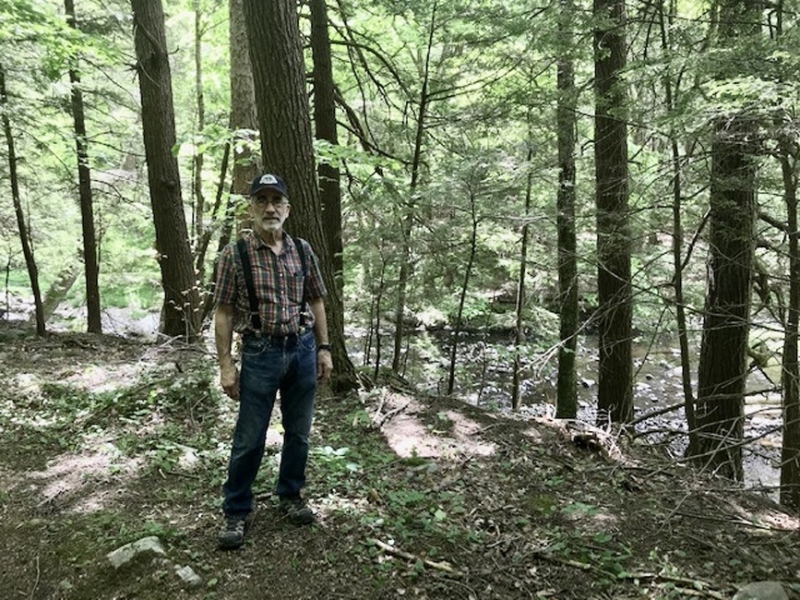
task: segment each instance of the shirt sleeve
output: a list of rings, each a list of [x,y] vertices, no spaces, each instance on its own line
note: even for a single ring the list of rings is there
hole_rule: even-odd
[[[234,244],[228,244],[220,253],[219,258],[216,283],[214,293],[215,304],[227,304],[236,305],[238,287],[237,286],[236,267],[234,257]]]

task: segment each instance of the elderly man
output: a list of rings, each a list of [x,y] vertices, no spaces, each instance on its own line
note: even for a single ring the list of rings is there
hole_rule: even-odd
[[[218,540],[220,549],[236,549],[243,545],[253,506],[252,486],[261,464],[270,418],[278,390],[284,433],[282,453],[276,488],[280,511],[295,525],[311,524],[316,517],[299,494],[304,485],[317,382],[327,380],[332,370],[324,300],[326,292],[316,256],[307,241],[287,235],[282,229],[291,209],[287,187],[279,175],[265,174],[254,179],[251,186],[249,212],[253,229],[240,240],[225,247],[220,255],[216,287],[215,338],[220,368],[221,385],[228,396],[240,401],[224,492],[223,509],[227,523]],[[241,373],[237,368],[231,351],[234,332],[242,335]]]

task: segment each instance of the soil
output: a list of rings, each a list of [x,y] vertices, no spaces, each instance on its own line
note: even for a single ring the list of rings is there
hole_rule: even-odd
[[[268,450],[256,487],[258,508],[244,548],[231,553],[216,550],[220,497],[236,405],[219,394],[213,357],[206,349],[104,336],[59,333],[40,340],[24,329],[0,328],[0,516],[0,598],[40,600],[127,599],[230,599],[561,598],[566,599],[731,598],[741,584],[764,580],[781,581],[790,597],[800,598],[798,517],[765,498],[671,460],[660,449],[582,424],[496,414],[447,398],[429,397],[392,381],[344,398],[319,396],[306,494],[319,519],[315,525],[297,529],[280,517],[271,491],[281,441],[278,411],[268,437]],[[144,554],[116,570],[106,555],[125,544],[150,536],[159,537],[166,555]],[[200,578],[189,584],[174,571],[189,566]]]

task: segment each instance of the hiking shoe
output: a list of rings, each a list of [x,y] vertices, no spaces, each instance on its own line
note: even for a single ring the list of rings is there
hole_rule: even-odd
[[[218,541],[218,548],[222,550],[230,550],[237,549],[244,544],[247,527],[248,523],[245,517],[227,517],[224,530],[219,534]]]
[[[311,508],[305,502],[299,495],[297,496],[281,496],[279,503],[279,509],[283,515],[287,517],[289,521],[296,525],[307,525],[315,522],[315,515]]]

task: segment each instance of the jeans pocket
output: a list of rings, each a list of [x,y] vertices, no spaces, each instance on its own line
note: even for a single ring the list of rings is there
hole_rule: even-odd
[[[299,344],[301,349],[307,352],[315,352],[316,348],[316,341],[312,331],[303,335],[300,339]]]
[[[243,340],[241,352],[243,356],[257,356],[261,354],[266,350],[267,344],[266,339],[253,336],[248,336]]]

